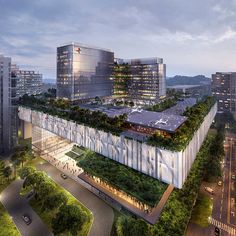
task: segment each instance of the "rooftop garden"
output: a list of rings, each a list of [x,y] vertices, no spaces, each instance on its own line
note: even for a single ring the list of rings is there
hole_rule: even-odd
[[[21,99],[20,104],[24,106],[29,107],[34,110],[40,111],[52,115],[60,117],[67,120],[72,120],[79,124],[83,124],[96,129],[105,131],[113,134],[118,135],[126,129],[126,123],[127,115],[125,114],[112,118],[107,116],[106,114],[100,111],[92,111],[88,109],[82,108],[78,106],[70,104],[69,101],[61,99],[43,99],[37,98],[33,96],[24,95]],[[147,141],[148,144],[174,151],[180,151],[184,149],[188,144],[192,138],[195,132],[200,126],[203,121],[204,117],[207,115],[211,108],[215,103],[214,97],[207,97],[202,101],[198,103],[184,112],[184,116],[188,118],[182,126],[174,133],[170,133],[167,137],[162,135],[158,132],[156,132],[150,136]],[[174,103],[175,98],[172,99],[171,99],[165,104]]]
[[[151,177],[134,170],[128,167],[118,163],[110,159],[103,156],[90,151],[83,155],[83,157],[78,162],[78,166],[84,169],[85,173],[100,178],[100,179],[118,190],[120,190],[135,198],[139,201],[150,206],[150,207],[154,207],[156,203],[158,203],[161,197],[167,188],[167,184],[165,184]]]
[[[33,96],[24,95],[20,100],[19,104],[23,106],[29,107],[34,110],[40,111],[52,115],[60,117],[67,120],[72,120],[79,124],[84,124],[97,129],[112,133],[118,135],[123,131],[123,127],[127,116],[125,114],[112,118],[109,117],[105,114],[99,111],[92,111],[88,109],[83,109],[78,106],[72,105],[67,100],[59,99],[45,99],[37,98]]]
[[[148,138],[147,143],[151,145],[160,147],[174,151],[180,151],[184,149],[188,144],[192,138],[195,132],[199,128],[205,117],[215,103],[215,99],[212,97],[207,97],[207,98],[193,106],[194,107],[189,108],[184,112],[184,116],[188,118],[184,124],[173,134],[169,134],[171,135],[169,137],[165,137],[157,132],[152,135]]]

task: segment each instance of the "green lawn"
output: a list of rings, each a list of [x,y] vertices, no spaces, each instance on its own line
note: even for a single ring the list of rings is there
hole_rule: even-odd
[[[20,234],[12,220],[10,216],[5,209],[1,203],[0,204],[0,236],[20,236]]]
[[[66,190],[55,183],[57,188],[58,188],[58,191],[62,191],[66,194],[68,198],[68,203],[66,204],[74,204],[78,205],[87,213],[88,219],[86,223],[84,224],[82,229],[78,234],[78,236],[83,236],[88,235],[88,233],[92,225],[93,220],[93,216],[91,212],[74,197],[67,191]],[[47,210],[43,211],[41,207],[33,197],[30,202],[30,204],[32,207],[43,221],[48,227],[52,232],[52,230],[51,223],[53,218],[54,218],[58,210],[59,209],[51,210]],[[69,233],[63,233],[63,236],[71,236],[71,234]]]
[[[0,236],[20,236],[20,234],[15,225],[9,214],[7,212],[1,203],[0,204]],[[0,184],[0,192],[2,192],[11,182],[10,180],[9,182],[5,182],[2,184]]]
[[[196,204],[193,210],[191,218],[191,222],[192,222],[202,227],[206,227],[209,225],[208,218],[209,217],[211,216],[212,212],[212,200],[207,196],[202,193],[199,193],[199,195],[197,199]]]
[[[66,155],[70,157],[75,160],[79,159],[80,157],[80,156],[71,151],[68,152],[64,155]]]

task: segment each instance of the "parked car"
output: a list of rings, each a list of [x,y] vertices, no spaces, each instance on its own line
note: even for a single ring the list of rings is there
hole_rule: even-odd
[[[218,186],[222,186],[223,182],[222,184],[222,181],[218,181]]]
[[[32,197],[35,193],[33,189],[29,192],[28,193],[26,197],[28,199]]]
[[[22,217],[23,221],[28,225],[31,224],[32,220],[30,218],[27,214],[23,214]]]
[[[67,179],[69,177],[63,173],[61,173],[61,177],[64,179]]]
[[[220,229],[217,227],[215,227],[215,236],[220,236]]]
[[[211,194],[213,195],[214,193],[213,189],[212,189],[209,187],[205,187],[205,191],[206,191]]]
[[[231,176],[232,180],[235,180],[236,178],[234,174]]]

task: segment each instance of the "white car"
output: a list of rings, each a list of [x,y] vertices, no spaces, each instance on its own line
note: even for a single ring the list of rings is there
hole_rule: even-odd
[[[204,190],[213,195],[214,194],[214,190],[209,187],[205,187],[204,189],[206,189]]]
[[[222,181],[219,181],[218,184],[218,186],[222,186],[223,182],[222,184]]]

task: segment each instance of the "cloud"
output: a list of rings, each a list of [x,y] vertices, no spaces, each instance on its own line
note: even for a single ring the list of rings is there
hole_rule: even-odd
[[[236,59],[233,53],[235,47],[236,27],[236,1],[210,0],[145,0],[125,0],[115,1],[103,0],[99,1],[93,0],[66,0],[40,0],[36,1],[28,0],[15,1],[11,0],[0,0],[0,23],[1,27],[0,42],[0,52],[13,58],[18,64],[39,70],[47,77],[55,78],[56,68],[56,47],[65,43],[75,41],[112,49],[118,57],[125,57],[123,58],[157,56],[163,57],[167,65],[167,74],[205,74],[209,75],[220,68],[227,70],[235,70],[232,62]],[[225,60],[224,67],[222,67],[222,60]]]

